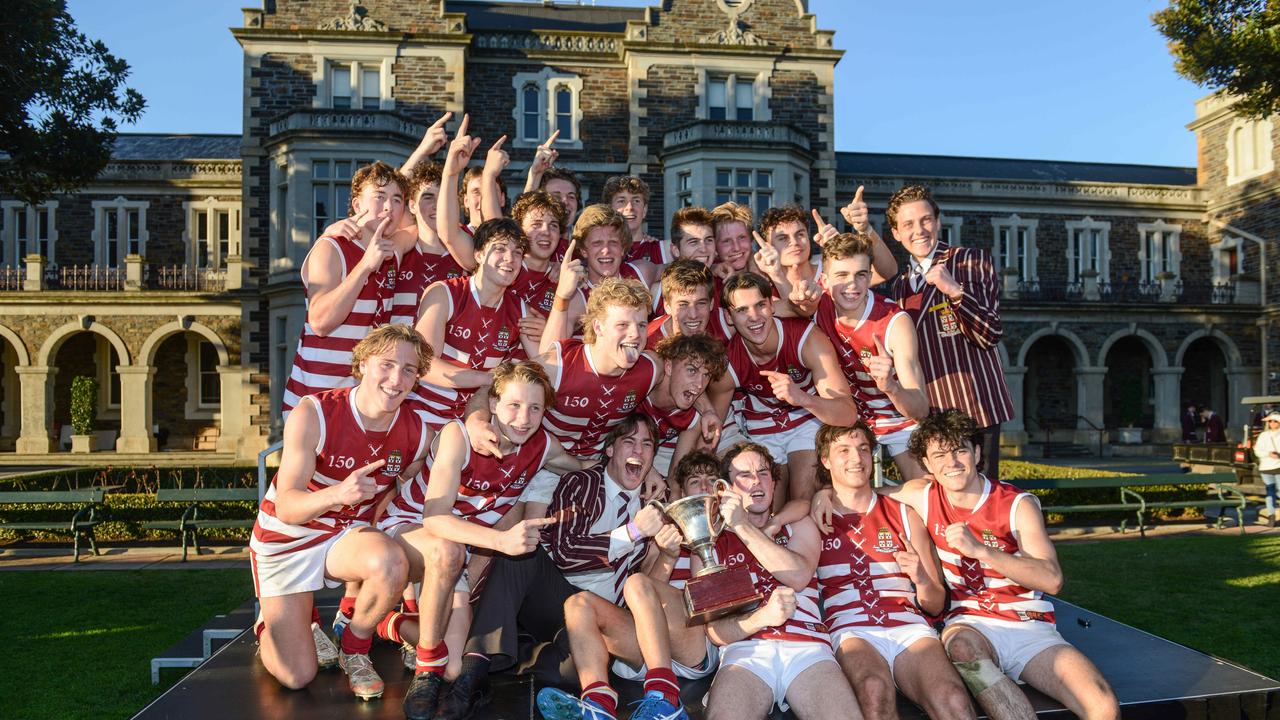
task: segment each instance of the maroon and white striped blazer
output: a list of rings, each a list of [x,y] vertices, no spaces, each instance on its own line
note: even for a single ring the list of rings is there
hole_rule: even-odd
[[[604,465],[600,464],[588,469],[570,472],[561,478],[548,509],[548,518],[561,515],[565,518],[543,529],[542,543],[554,563],[566,576],[578,573],[598,571],[630,564],[629,573],[637,571],[644,555],[645,543],[637,543],[635,551],[609,562],[610,537],[608,532],[593,534],[590,530],[605,509]]]
[[[920,362],[926,379],[931,411],[956,408],[973,416],[981,428],[1011,420],[1014,410],[1003,374],[997,347],[1003,335],[999,306],[1000,290],[989,253],[977,248],[951,247],[939,241],[933,263],[941,263],[965,291],[959,302],[950,300],[934,286],[924,282],[919,291],[912,291],[912,269],[896,278],[892,285],[892,296],[912,317],[917,328]]]

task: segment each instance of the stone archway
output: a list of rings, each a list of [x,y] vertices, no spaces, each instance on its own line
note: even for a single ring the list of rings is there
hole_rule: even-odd
[[[25,369],[30,365],[30,358],[26,348],[20,337],[9,328],[0,324],[0,450],[12,450],[21,429],[22,408],[20,368]]]
[[[187,449],[236,451],[242,432],[243,397],[240,367],[231,365],[231,357],[224,339],[212,328],[186,317],[155,329],[143,343],[135,366],[129,368],[130,383],[144,399],[140,417],[125,430],[130,443],[141,446],[145,441],[153,450],[162,437],[167,446]],[[158,431],[158,438],[152,435],[153,427]]]

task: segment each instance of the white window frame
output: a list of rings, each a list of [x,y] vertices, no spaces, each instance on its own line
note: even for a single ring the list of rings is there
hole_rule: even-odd
[[[393,71],[394,57],[380,53],[363,55],[353,53],[332,57],[321,54],[314,55],[316,71],[312,76],[317,88],[312,107],[342,110],[362,110],[364,92],[363,71],[376,69],[379,73],[377,92],[378,110],[390,110],[396,108],[393,94],[394,80]],[[333,103],[334,97],[334,85],[333,76],[335,68],[350,68],[349,88],[352,108],[335,108]]]
[[[186,379],[187,396],[184,415],[188,419],[213,419],[221,404],[221,387],[219,384],[218,397],[206,404],[201,396],[202,369],[200,365],[202,344],[213,345],[207,339],[194,332],[185,333],[187,343],[185,361],[187,370]],[[215,364],[214,369],[215,375],[219,366]],[[217,355],[216,346],[213,353]]]
[[[1228,176],[1227,185],[1233,185],[1274,171],[1274,148],[1272,138],[1273,125],[1270,119],[1256,120],[1237,118],[1229,128],[1226,141],[1227,149]]]
[[[1074,262],[1077,251],[1078,234],[1091,241],[1093,232],[1098,232],[1098,257],[1093,257],[1094,248],[1087,241],[1079,249],[1081,270],[1094,265],[1098,271],[1097,282],[1102,283],[1109,283],[1110,275],[1109,269],[1110,255],[1109,235],[1111,227],[1111,222],[1097,221],[1087,216],[1080,221],[1065,221],[1066,235],[1066,244],[1067,282],[1082,282]]]
[[[96,348],[97,357],[96,363],[99,387],[99,419],[109,419],[118,417],[121,406],[120,402],[111,402],[111,383],[113,375],[119,383],[118,372],[115,365],[110,364],[111,357],[116,348],[104,337],[95,334],[97,339]],[[123,393],[123,388],[121,384],[121,396]]]
[[[183,239],[187,250],[187,266],[193,268],[200,268],[198,228],[200,215],[205,217],[207,232],[215,233],[218,213],[223,212],[228,213],[227,253],[224,257],[220,251],[219,243],[210,238],[206,238],[207,252],[205,270],[221,270],[225,268],[228,257],[241,256],[241,203],[234,201],[220,201],[208,196],[205,200],[196,202],[184,202],[183,206],[186,217],[186,228]]]
[[[1002,240],[1002,231],[1007,231],[1010,240],[1016,241],[1017,231],[1022,230],[1026,232],[1026,248],[1019,271],[1019,280],[1026,282],[1038,282],[1037,262],[1036,233],[1039,219],[1022,219],[1017,213],[1005,218],[991,218],[994,233],[993,246],[993,257],[996,273],[1002,272],[1005,266],[1007,251]]]
[[[1139,223],[1137,227],[1139,232],[1138,255],[1141,281],[1155,282],[1162,271],[1172,273],[1175,277],[1179,276],[1181,255],[1180,250],[1180,236],[1183,226],[1165,223],[1161,218],[1152,223]],[[1153,257],[1148,257],[1147,247],[1149,238],[1154,249],[1158,250]]]
[[[558,123],[555,102],[557,92],[566,88],[570,93],[571,102],[570,111],[571,138],[562,133],[554,143],[557,149],[582,149],[581,126],[583,115],[581,104],[583,81],[578,75],[546,68],[536,73],[516,73],[512,80],[512,87],[515,94],[515,101],[512,113],[516,128],[512,145],[519,148],[532,148],[544,143]],[[526,112],[538,115],[537,139],[526,138],[524,120]],[[537,105],[531,109],[526,106],[524,90],[529,84],[538,88]]]
[[[713,171],[712,186],[714,206],[731,201],[746,204],[751,210],[754,218],[758,221],[767,209],[780,206],[789,201],[780,185],[779,167],[770,165],[766,166],[740,162],[734,163],[716,163]],[[769,173],[769,185],[763,188],[758,185],[760,173]],[[740,185],[737,180],[743,172],[749,173],[748,185]],[[762,209],[759,205],[759,199],[766,195],[770,200],[768,207]],[[729,173],[729,181],[726,185],[719,182],[719,175],[723,172]],[[740,199],[743,192],[749,195],[748,201],[744,203]],[[721,198],[721,191],[728,189],[728,194]]]
[[[48,201],[37,206],[14,200],[7,200],[0,203],[3,215],[2,243],[0,241],[0,266],[19,267],[25,263],[25,257],[33,252],[32,243],[38,248],[43,244],[46,249],[43,257],[47,263],[54,263],[56,242],[58,237],[56,222],[57,201]],[[42,212],[47,216],[48,233],[47,237],[39,237],[39,217]],[[19,247],[18,231],[19,225],[24,226],[26,251]]]
[[[337,198],[342,190],[350,191],[352,177],[362,167],[374,161],[368,156],[363,157],[316,155],[310,159],[310,181],[307,185],[307,195],[309,223],[308,231],[313,239],[318,237],[325,227],[340,219],[348,216],[351,198],[347,197],[347,206],[340,207]],[[317,225],[317,217],[315,213],[315,189],[317,185],[324,185],[328,191],[326,201],[331,207],[334,217],[327,217],[323,227]],[[345,162],[350,164],[350,174],[340,178],[336,172],[336,166],[331,163]],[[327,177],[317,178],[316,166],[324,165],[330,173]]]
[[[938,220],[939,232],[939,239],[945,241],[949,246],[956,247],[962,246],[962,237],[961,232],[963,225],[963,217],[952,217],[944,214],[940,216]]]
[[[729,107],[726,107],[726,121],[736,121],[736,89],[739,84],[747,83],[751,84],[753,101],[752,112],[752,121],[759,122],[771,121],[771,110],[769,106],[770,92],[768,81],[771,70],[763,68],[754,73],[743,70],[742,65],[727,64],[723,65],[717,63],[698,68],[697,88],[698,100],[697,118],[704,120],[711,120],[711,110],[709,94],[710,82],[714,79],[726,79],[726,105],[732,97],[735,112],[733,117],[728,116]]]
[[[136,210],[139,214],[139,233],[137,255],[145,257],[149,233],[147,229],[147,212],[150,203],[146,201],[130,201],[118,195],[115,199],[107,201],[93,201],[94,227],[92,235],[95,263],[103,267],[124,268],[125,259],[130,253],[127,224],[129,211]],[[115,213],[118,231],[124,234],[124,238],[118,238],[117,258],[108,258],[107,217],[108,213]]]
[[[1244,273],[1245,257],[1245,245],[1240,237],[1226,236],[1216,245],[1212,247],[1213,255],[1213,283],[1223,283],[1233,281],[1237,276]],[[1229,267],[1228,256],[1233,249],[1236,254],[1236,262],[1234,267]]]
[[[760,75],[750,75],[743,72],[703,72],[704,91],[702,97],[706,112],[701,116],[708,120],[753,121],[758,119],[760,105],[757,85],[760,81]],[[723,82],[725,87],[725,104],[723,108],[725,117],[721,118],[711,118],[712,110],[718,107],[711,104],[710,91],[712,82]],[[749,105],[745,107],[739,103],[738,93],[741,87],[749,87],[751,98]],[[739,117],[744,109],[750,112],[751,117],[746,118]]]

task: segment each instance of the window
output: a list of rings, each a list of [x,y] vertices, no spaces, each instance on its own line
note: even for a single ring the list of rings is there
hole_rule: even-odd
[[[1233,281],[1236,275],[1244,273],[1244,254],[1243,241],[1238,237],[1224,237],[1213,252],[1213,282],[1220,283]]]
[[[228,257],[240,254],[240,206],[234,202],[220,202],[211,197],[197,203],[184,203],[184,208],[187,212],[187,232],[189,253],[188,262],[192,267],[215,270],[224,268]]]
[[[1228,133],[1227,153],[1228,157],[1228,184],[1233,184],[1265,174],[1274,170],[1272,134],[1272,124],[1270,120],[1254,120],[1236,119]]]
[[[1110,223],[1095,221],[1089,216],[1080,221],[1073,221],[1065,223],[1067,234],[1066,256],[1067,262],[1067,282],[1081,282],[1081,272],[1085,270],[1097,271],[1097,282],[1102,283],[1109,283],[1109,239]]]
[[[756,103],[754,85],[755,77],[744,75],[728,74],[726,75],[708,75],[706,82],[706,118],[710,120],[727,120],[750,121],[755,119],[755,107]]]
[[[1180,238],[1181,226],[1167,224],[1158,219],[1155,223],[1138,224],[1139,236],[1139,249],[1140,279],[1147,282],[1155,282],[1161,273],[1167,272],[1177,276],[1179,272],[1180,262]]]
[[[715,188],[715,205],[731,201],[746,205],[751,208],[757,219],[773,205],[773,190],[774,186],[773,171],[766,169],[738,168],[717,168],[715,172],[716,179]]]
[[[200,340],[198,354],[198,406],[203,407],[215,407],[220,404],[221,392],[218,368],[219,362],[218,351],[212,343]]]
[[[677,174],[677,196],[679,207],[689,207],[693,205],[692,192],[692,175],[691,171],[684,171]]]
[[[1000,272],[1007,268],[1016,268],[1018,279],[1022,281],[1037,281],[1036,263],[1035,234],[1038,220],[1024,220],[1015,214],[1005,219],[991,219],[995,231],[994,258],[996,270]]]
[[[27,255],[39,254],[49,262],[54,261],[54,245],[57,237],[55,214],[58,204],[55,200],[35,207],[18,201],[3,201],[3,241],[0,245],[0,266],[18,267],[22,265]]]
[[[95,246],[95,260],[98,265],[112,268],[123,267],[126,255],[144,255],[149,234],[146,228],[146,220],[149,203],[144,201],[130,201],[118,197],[110,201],[94,201],[92,205],[95,215],[95,224],[93,235]]]
[[[382,97],[382,61],[368,62],[330,63],[328,81],[330,107],[337,109],[350,109],[355,108],[367,110],[380,109]]]
[[[939,239],[943,242],[950,246],[961,246],[962,242],[961,234],[961,230],[963,223],[963,218],[959,217],[951,217],[944,215],[939,218]]]
[[[350,189],[352,176],[357,169],[372,162],[368,160],[338,159],[315,159],[312,164],[313,228],[313,237],[319,237],[328,226],[338,219],[347,217],[350,206]]]
[[[560,73],[549,68],[537,73],[517,73],[513,79],[513,88],[516,93],[516,105],[512,113],[518,129],[514,145],[518,147],[532,147],[542,143],[555,130],[560,131],[555,144],[559,148],[581,149],[580,126],[581,118],[580,97],[583,85],[581,78],[575,75]]]
[[[100,336],[97,343],[97,362],[100,399],[99,397],[100,408],[99,417],[117,414],[102,412],[108,410],[118,411],[121,404],[121,385],[117,367],[121,363],[115,347],[108,341]]]

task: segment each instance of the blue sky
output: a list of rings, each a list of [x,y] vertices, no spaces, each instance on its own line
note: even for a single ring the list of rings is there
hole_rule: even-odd
[[[1070,3],[1000,0],[961,3],[951,0],[811,0],[820,28],[836,30],[835,45],[847,53],[837,68],[837,149],[846,150],[1181,165],[1195,165],[1195,139],[1184,127],[1193,117],[1193,101],[1207,92],[1176,76],[1163,39],[1150,24],[1149,16],[1168,3],[1154,0],[1078,0]],[[242,55],[228,28],[241,25],[240,8],[261,0],[70,0],[69,7],[80,28],[131,63],[131,84],[146,96],[149,108],[138,124],[125,130],[152,132],[239,132],[241,128]],[[625,5],[655,4],[622,0]]]

